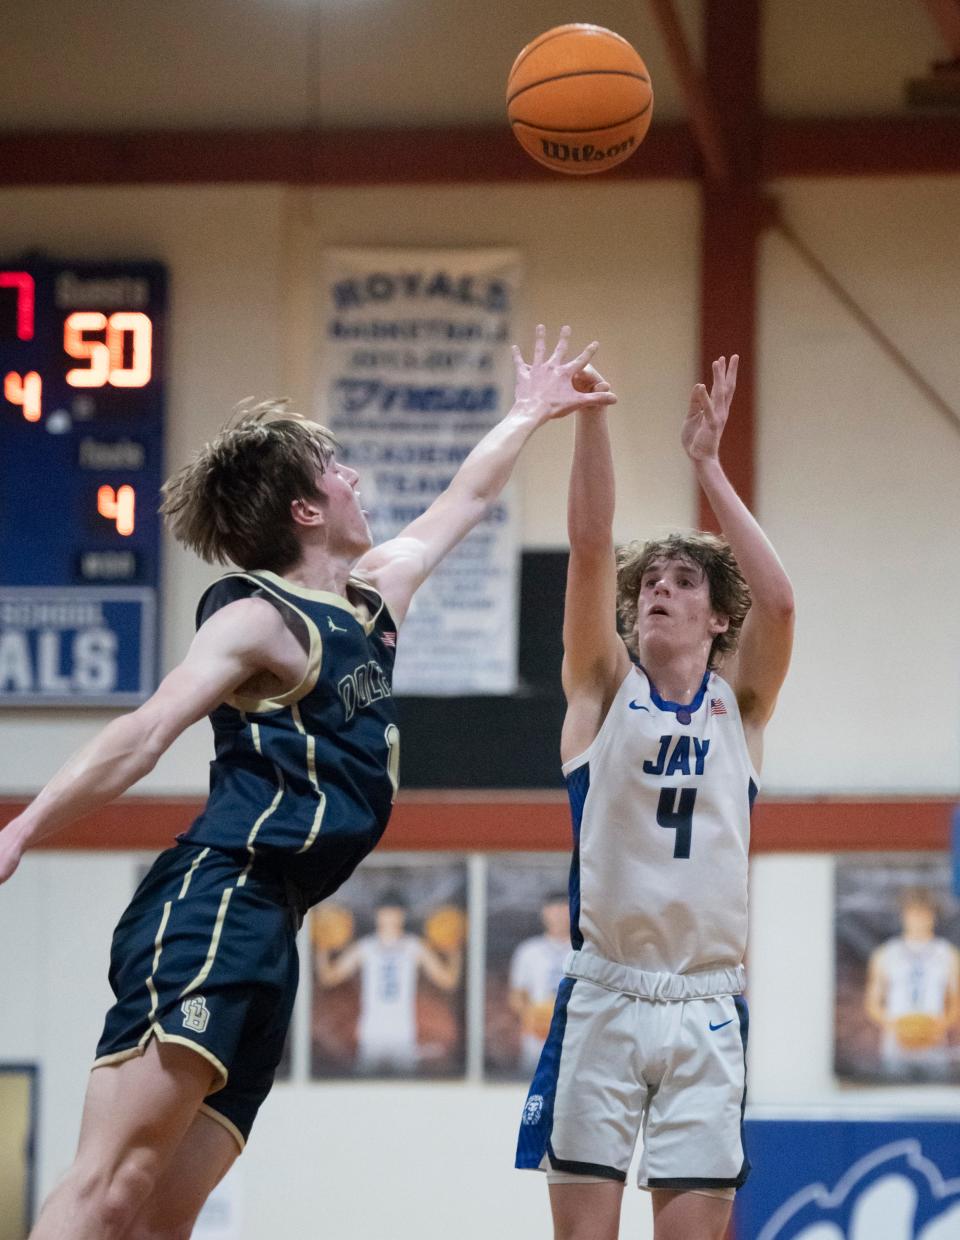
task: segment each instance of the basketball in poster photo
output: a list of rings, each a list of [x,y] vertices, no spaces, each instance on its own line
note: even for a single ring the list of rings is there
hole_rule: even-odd
[[[960,1081],[960,907],[950,892],[947,858],[905,856],[865,864],[862,860],[838,862],[836,884],[836,1016],[835,1067],[839,1078],[896,1083]]]
[[[395,864],[371,864],[360,869],[331,900],[312,910],[310,926],[313,983],[311,1064],[313,1077],[455,1077],[464,1073],[464,960],[466,944],[466,873],[464,863],[415,861]]]
[[[535,1070],[550,1026],[557,989],[563,973],[563,964],[571,949],[567,887],[569,867],[568,858],[503,859],[494,857],[488,862],[485,1033],[485,1072],[490,1077],[528,1079]]]

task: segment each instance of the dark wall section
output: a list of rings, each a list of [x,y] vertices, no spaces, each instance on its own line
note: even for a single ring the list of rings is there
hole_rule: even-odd
[[[526,551],[521,559],[519,659],[519,687],[516,695],[443,698],[405,697],[398,699],[402,750],[401,779],[404,788],[537,788],[561,786],[559,744],[564,705],[560,679],[562,651],[562,618],[567,551]]]

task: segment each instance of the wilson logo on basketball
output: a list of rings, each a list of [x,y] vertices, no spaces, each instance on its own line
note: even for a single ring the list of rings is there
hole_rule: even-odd
[[[635,144],[635,137],[631,136],[625,140],[606,149],[598,148],[588,143],[580,147],[541,138],[540,141],[543,154],[548,158],[560,162],[572,161],[578,162],[602,161],[616,158],[631,149]]]

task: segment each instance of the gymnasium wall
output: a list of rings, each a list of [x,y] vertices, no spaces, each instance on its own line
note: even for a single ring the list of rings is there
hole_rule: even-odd
[[[179,465],[243,397],[287,394],[308,410],[317,375],[316,302],[318,261],[325,245],[508,246],[523,252],[526,272],[516,338],[527,347],[537,320],[603,341],[600,361],[622,398],[613,420],[619,500],[616,533],[619,539],[695,522],[696,496],[677,433],[695,371],[699,322],[699,192],[694,182],[547,182],[510,185],[297,189],[276,186],[0,188],[0,257],[37,247],[69,257],[159,258],[171,268],[168,467]],[[773,232],[762,244],[755,371],[757,379],[756,508],[797,586],[798,622],[794,665],[768,736],[763,796],[955,797],[960,789],[960,576],[956,571],[960,510],[957,436]],[[339,0],[86,1],[39,0],[1,13],[0,131],[378,126],[500,123],[504,65],[533,32],[585,16],[581,0],[529,0],[497,9],[424,0],[349,5]],[[522,1087],[467,1084],[280,1084],[267,1102],[237,1173],[248,1240],[284,1233],[327,1240],[527,1238],[547,1230],[544,1182],[510,1169]],[[105,973],[111,930],[132,890],[142,853],[33,853],[0,896],[0,1060],[40,1064],[39,1195],[45,1195],[73,1157],[89,1063],[109,996]],[[960,402],[955,342],[960,334],[960,178],[791,180],[771,185],[792,225],[955,409]],[[943,1090],[841,1089],[831,1075],[833,855],[777,853],[754,860],[749,954],[752,1105],[960,1109]],[[904,79],[944,53],[923,6],[898,0],[764,0],[764,101],[769,116],[882,115],[901,110]],[[108,712],[0,712],[0,798],[31,795],[63,759],[111,717]],[[562,548],[571,426],[552,425],[538,435],[518,469],[524,547]],[[655,77],[657,125],[686,115],[656,24],[637,0],[593,0],[588,17],[637,40]],[[187,646],[196,597],[216,572],[166,543],[162,661],[168,669]],[[211,747],[205,723],[187,732],[136,791],[157,796],[201,796]],[[628,1191],[621,1234],[650,1240],[647,1200]],[[702,0],[677,0],[696,58]]]
[[[527,344],[535,322],[571,322],[578,339],[600,338],[600,360],[622,398],[612,419],[618,486],[617,538],[623,539],[695,522],[693,479],[678,445],[678,427],[695,374],[698,201],[693,186],[674,183],[301,191],[272,188],[0,190],[0,237],[9,254],[30,245],[73,256],[159,257],[170,264],[172,284],[168,454],[170,468],[183,462],[244,396],[287,394],[308,410],[317,375],[316,295],[322,247],[335,244],[462,245],[510,244],[525,254],[526,278],[516,337]],[[758,355],[743,361],[758,373],[757,511],[794,579],[798,600],[796,659],[771,731],[764,773],[767,793],[949,794],[957,787],[960,738],[956,652],[960,647],[960,578],[952,568],[960,513],[955,432],[812,275],[778,234],[770,233],[762,247]],[[960,304],[952,293],[960,276],[960,182],[955,178],[788,182],[774,187],[792,224],[949,402],[958,390],[954,345],[960,326]],[[35,790],[51,767],[103,722],[100,714],[9,711],[0,717],[0,796]],[[525,547],[561,547],[572,425],[554,424],[537,433],[518,469]],[[215,573],[167,541],[163,663],[169,669],[189,642],[195,598]],[[159,794],[203,793],[207,777],[195,755],[206,734],[202,724],[179,741],[139,790]],[[918,712],[915,725],[905,729],[894,686],[901,686]]]
[[[695,493],[676,441],[696,355],[698,198],[692,185],[665,183],[301,191],[272,188],[81,189],[0,191],[0,235],[8,254],[33,244],[67,255],[158,257],[172,268],[168,464],[178,464],[244,395],[288,393],[307,408],[316,373],[313,303],[319,254],[328,244],[511,245],[525,254],[527,279],[516,334],[526,344],[538,318],[603,340],[603,362],[622,398],[613,422],[619,493],[618,538],[695,521]],[[960,522],[955,435],[813,279],[779,237],[771,234],[763,246],[757,369],[758,381],[758,512],[795,580],[798,608],[797,656],[769,737],[765,794],[954,795],[960,734],[956,699],[960,602],[954,545]],[[330,1238],[390,1235],[530,1235],[543,1230],[546,1208],[541,1180],[509,1170],[521,1090],[512,1085],[280,1085],[266,1107],[241,1168],[249,1240],[272,1234],[280,1207],[290,1234],[312,1235],[321,1204]],[[73,1155],[86,1072],[108,995],[105,976],[110,930],[132,888],[137,858],[127,853],[29,856],[15,881],[0,894],[0,1060],[37,1060],[41,1066],[40,1192],[46,1192]],[[960,180],[788,182],[775,187],[790,220],[949,400],[955,399],[960,239],[950,224],[960,213]],[[750,963],[752,1100],[756,1104],[863,1105],[890,1092],[839,1090],[831,1075],[832,857],[776,855],[755,862]],[[108,715],[33,711],[0,714],[0,795],[30,794]],[[519,470],[525,546],[562,547],[571,427],[556,424],[538,434]],[[164,664],[169,667],[190,638],[193,602],[213,571],[168,545],[164,613]],[[139,790],[155,794],[196,795],[205,791],[206,726],[185,735]],[[623,1233],[647,1237],[647,1211],[632,1193]],[[905,1095],[913,1106],[960,1108],[936,1090]]]

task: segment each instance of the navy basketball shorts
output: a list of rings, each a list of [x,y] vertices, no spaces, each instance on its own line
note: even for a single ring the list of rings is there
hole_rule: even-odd
[[[742,968],[690,975],[648,973],[574,952],[559,988],[552,1024],[523,1110],[517,1150],[516,1167],[545,1170],[550,1181],[605,1180],[625,1182],[638,1137],[643,1137],[638,1182],[640,1187],[730,1196],[744,1183],[750,1170],[743,1143],[742,1124],[746,1092],[745,1067],[748,1010],[741,994]]]
[[[257,864],[248,869],[246,858],[189,843],[180,843],[158,856],[117,925],[112,942],[109,980],[117,1001],[108,1013],[93,1067],[115,1064],[143,1053],[152,1038],[190,1048],[209,1062],[216,1075],[202,1110],[232,1133],[242,1151],[258,1110],[271,1087],[282,1053],[298,984],[296,937],[300,916],[291,889],[276,872]]]

